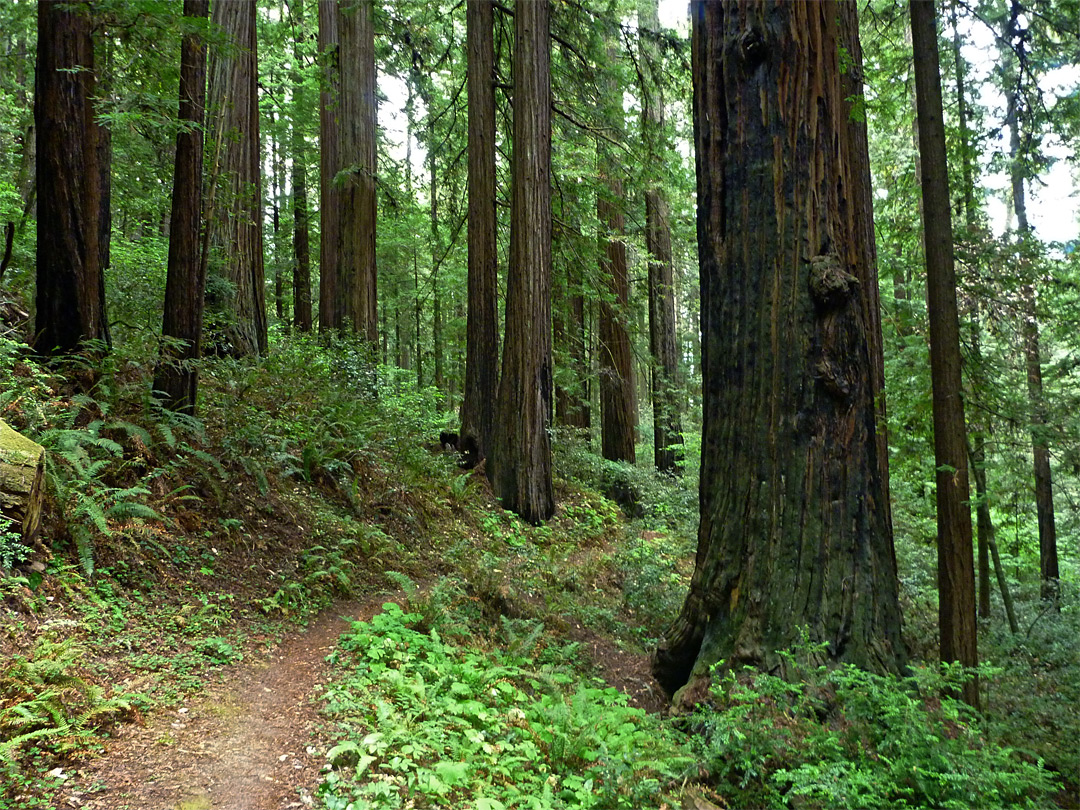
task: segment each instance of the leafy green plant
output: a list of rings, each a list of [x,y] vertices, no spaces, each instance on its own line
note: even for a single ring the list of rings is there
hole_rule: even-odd
[[[102,689],[83,678],[79,670],[84,653],[82,648],[70,639],[58,642],[41,638],[30,656],[14,655],[0,673],[0,773],[14,774],[32,749],[55,756],[64,755],[92,747],[98,730],[120,716],[133,710],[134,695],[106,695]]]
[[[941,695],[955,688],[960,679],[973,676],[957,667],[917,668],[913,677],[880,676],[846,665],[831,669],[824,666],[808,667],[797,661],[797,655],[814,659],[810,646],[784,656],[788,679],[747,669],[722,673],[710,689],[712,705],[697,712],[702,758],[724,794],[747,806],[817,808],[970,807],[1039,806],[1056,787],[1053,777],[1039,764],[1020,758],[1016,752],[988,738],[979,718],[964,703]]]
[[[410,802],[431,807],[542,808],[636,808],[660,806],[663,790],[685,774],[692,761],[680,737],[655,718],[628,706],[625,697],[613,689],[580,682],[564,671],[531,668],[524,657],[495,650],[487,652],[446,642],[437,630],[419,632],[421,617],[389,602],[369,623],[357,622],[330,659],[340,667],[337,682],[326,692],[324,713],[335,721],[342,740],[327,752],[332,769],[320,790],[327,808],[398,808]],[[534,628],[518,639],[517,652],[532,654],[539,640]]]

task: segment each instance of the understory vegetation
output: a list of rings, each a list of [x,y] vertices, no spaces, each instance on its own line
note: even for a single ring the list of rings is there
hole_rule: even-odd
[[[433,394],[383,368],[374,373],[350,346],[282,337],[263,361],[206,360],[201,371],[206,400],[199,420],[160,411],[149,395],[148,361],[113,352],[87,395],[74,393],[63,376],[37,365],[16,343],[0,342],[0,416],[49,450],[47,521],[41,549],[25,549],[5,534],[0,623],[0,808],[54,807],[73,785],[65,770],[97,751],[116,725],[185,700],[341,596],[387,599],[382,612],[353,626],[332,655],[332,680],[311,696],[321,706],[326,767],[318,801],[331,810],[419,807],[536,808],[662,808],[693,794],[701,806],[793,808],[1075,806],[1078,762],[1080,671],[1075,645],[1080,629],[1071,556],[1059,613],[1040,603],[1029,543],[1002,550],[1022,625],[1016,636],[997,617],[981,627],[983,715],[950,698],[951,683],[976,674],[938,668],[934,655],[934,556],[921,538],[898,535],[908,645],[916,661],[907,679],[823,667],[812,645],[786,652],[780,673],[719,669],[697,710],[667,715],[646,658],[681,604],[692,568],[696,522],[696,463],[692,454],[678,479],[599,460],[585,438],[559,432],[555,442],[559,512],[545,526],[531,526],[499,508],[482,475],[460,470],[453,455],[435,449],[434,438],[450,421]],[[635,498],[622,509],[609,498],[614,481]]]

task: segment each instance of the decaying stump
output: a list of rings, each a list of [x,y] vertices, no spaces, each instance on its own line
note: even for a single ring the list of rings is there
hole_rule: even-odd
[[[19,530],[26,545],[30,546],[35,544],[40,526],[44,487],[44,469],[45,453],[44,448],[10,428],[7,424],[0,420],[0,526],[6,518]]]

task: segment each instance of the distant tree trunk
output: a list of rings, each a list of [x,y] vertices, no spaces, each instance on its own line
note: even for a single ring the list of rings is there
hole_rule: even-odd
[[[308,110],[301,71],[301,57],[299,32],[294,32],[293,41],[294,74],[293,81],[293,119],[291,123],[291,149],[292,155],[291,176],[293,211],[293,326],[301,332],[310,332],[313,327],[311,288],[309,209],[307,178],[307,144],[303,129],[299,122]],[[303,0],[292,0],[291,15],[294,26],[302,23],[304,16]]]
[[[598,156],[601,187],[597,197],[597,217],[603,232],[599,240],[600,264],[600,277],[606,288],[600,300],[599,328],[600,332],[600,368],[599,377],[602,456],[606,459],[634,463],[636,459],[635,442],[636,405],[633,375],[633,357],[626,320],[629,303],[629,277],[624,237],[623,186],[619,173],[619,165],[604,142],[598,142]],[[621,89],[609,84],[604,90],[610,100],[617,101],[621,112]],[[617,59],[615,48],[609,44],[607,52],[608,61],[614,63]]]
[[[202,186],[207,57],[203,41],[198,34],[188,33],[182,39],[178,121],[182,124],[177,135],[172,203],[169,233],[169,248],[162,335],[183,343],[166,343],[155,374],[154,389],[162,393],[164,407],[193,415],[196,411],[198,376],[192,362],[200,358],[205,279],[205,265],[200,254],[200,227],[202,220]],[[185,0],[183,12],[186,20],[207,20],[210,0]]]
[[[341,265],[349,293],[349,313],[353,330],[369,343],[373,352],[378,350],[378,327],[375,239],[376,235],[376,118],[374,34],[374,6],[372,0],[354,0],[339,6],[339,21],[341,86],[339,125],[340,129],[340,164],[336,171],[349,170],[343,184],[340,213]]]
[[[865,125],[851,117],[851,97],[861,94],[861,60],[855,4],[812,2],[696,2],[692,5],[694,102],[702,329],[703,417],[700,524],[695,570],[682,612],[657,649],[653,672],[669,694],[688,681],[707,678],[711,664],[780,666],[777,652],[798,642],[803,627],[824,647],[824,657],[880,671],[898,671],[905,663],[888,491],[887,446],[881,419],[882,367],[875,250]],[[852,61],[842,74],[840,52]]]
[[[986,542],[988,554],[992,554],[993,566],[1005,609],[1011,632],[1015,634],[1019,631],[1012,598],[998,552],[993,524],[990,519],[988,503],[980,499],[978,509],[979,530]],[[969,444],[968,449],[969,462],[976,480],[977,491],[986,492],[985,469],[973,448]],[[983,585],[980,580],[980,600],[981,602]],[[987,601],[989,601],[989,586],[987,582]],[[984,525],[984,512],[986,521]]]
[[[678,351],[675,314],[674,276],[668,203],[660,182],[653,176],[645,190],[646,244],[649,254],[649,331],[652,362],[651,389],[654,417],[654,465],[659,472],[677,473],[682,457],[681,412],[684,406],[679,393],[678,368]],[[648,161],[654,171],[670,159],[663,135],[665,120],[663,93],[656,62],[657,56],[655,44],[651,38],[659,32],[658,0],[642,0],[638,5],[639,35],[644,64],[642,70],[642,124]]]
[[[341,164],[340,128],[338,122],[341,115],[341,81],[339,25],[337,0],[318,0],[318,46],[324,74],[320,96],[320,262],[319,327],[321,332],[343,329],[347,315],[349,296],[341,262],[340,212],[344,204],[342,185],[334,180]]]
[[[286,323],[285,318],[285,282],[280,253],[281,197],[283,186],[283,167],[282,148],[277,137],[277,126],[281,116],[271,110],[270,116],[271,122],[270,145],[271,181],[270,206],[271,214],[274,297],[275,315],[279,323]],[[282,90],[281,85],[277,85],[276,92],[280,96]]]
[[[966,429],[962,395],[961,362],[950,204],[935,13],[934,3],[912,0],[910,7],[919,134],[926,261],[936,476],[940,653],[942,662],[958,662],[971,667],[978,664],[972,536],[966,444]],[[979,706],[978,682],[973,679],[963,685],[962,698],[972,706]]]
[[[623,239],[624,222],[621,180],[613,173],[618,170],[606,159],[602,179],[606,186],[598,198],[597,209],[598,220],[608,234],[600,238],[601,278],[608,287],[600,301],[600,382],[601,454],[608,460],[635,462],[635,398],[630,340],[625,321],[629,300],[629,285],[625,243]]]
[[[100,123],[94,115],[92,119],[95,131],[94,138],[96,145],[100,193],[99,197],[98,240],[100,274],[99,278],[101,300],[105,301],[105,275],[111,264],[111,230],[112,224],[111,193],[112,133],[108,127]],[[107,86],[101,79],[102,75],[108,76],[111,69],[111,44],[107,37],[102,47],[104,54],[104,65],[97,70],[98,79],[95,91],[100,98],[105,92],[103,85]],[[103,318],[103,328],[105,332],[105,341],[111,344],[111,337],[107,318]]]
[[[44,354],[75,352],[86,339],[108,342],[100,245],[101,179],[97,141],[100,130],[93,117],[94,59],[89,3],[39,2],[35,120],[37,139],[37,268],[35,349]]]
[[[438,192],[435,152],[436,135],[433,122],[428,125],[428,157],[430,177],[429,191],[431,242],[431,269],[433,359],[434,385],[437,391],[445,395],[447,391],[446,387],[444,361],[442,299],[438,278],[440,266]],[[434,115],[430,93],[426,100],[429,119]],[[445,407],[448,403],[448,399],[444,399],[439,407]]]
[[[472,0],[466,3],[468,107],[468,255],[466,361],[461,436],[475,441],[477,461],[487,456],[493,433],[498,382],[498,349],[497,298],[498,288],[496,226],[496,155],[494,34],[494,4],[489,0]]]
[[[228,36],[229,46],[212,50],[209,62],[209,110],[217,119],[216,130],[221,136],[221,183],[225,198],[210,220],[210,242],[214,255],[210,266],[232,287],[225,299],[212,302],[225,319],[224,342],[217,350],[238,356],[264,354],[267,349],[267,319],[265,305],[259,119],[257,77],[256,3],[219,1],[211,7],[212,20]]]
[[[534,523],[548,519],[555,510],[550,443],[547,430],[552,394],[551,295],[551,203],[550,170],[551,133],[550,118],[550,9],[548,0],[533,0],[515,5],[514,94],[512,176],[511,253],[507,280],[505,341],[493,439],[486,470],[503,507]]]
[[[1041,598],[1057,602],[1059,595],[1059,568],[1049,448],[1046,436],[1046,418],[1041,367],[1040,332],[1036,303],[1036,289],[1031,279],[1027,279],[1021,289],[1021,328],[1029,405],[1040,553]],[[1008,95],[1006,121],[1010,134],[1011,184],[1013,208],[1016,216],[1018,243],[1022,252],[1030,236],[1025,193],[1026,170],[1021,152],[1021,132],[1022,100],[1017,86]],[[1016,43],[1021,66],[1026,59],[1024,31],[1020,30],[1021,4],[1016,0],[1012,0],[1007,33]],[[1022,256],[1019,263],[1026,264],[1026,258]]]
[[[589,382],[588,340],[586,335],[585,306],[580,269],[572,265],[568,270],[566,307],[567,321],[565,328],[565,338],[568,349],[570,365],[573,376],[571,385],[562,392],[562,396],[557,403],[556,412],[559,423],[588,432],[591,428],[591,402]]]

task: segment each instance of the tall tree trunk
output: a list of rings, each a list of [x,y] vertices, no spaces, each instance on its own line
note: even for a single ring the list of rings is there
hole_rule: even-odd
[[[348,307],[348,291],[341,264],[340,212],[343,205],[342,185],[335,179],[341,162],[340,128],[337,122],[341,115],[341,82],[339,25],[337,0],[318,0],[318,45],[323,73],[320,96],[320,262],[319,327],[321,332],[344,328]]]
[[[659,472],[677,473],[681,457],[682,434],[680,414],[684,406],[679,391],[673,262],[668,202],[658,179],[653,175],[645,191],[646,227],[646,246],[650,255],[648,269],[650,350],[652,359],[651,390],[654,418],[654,465]],[[671,159],[664,139],[665,111],[660,75],[656,61],[658,57],[653,39],[659,31],[658,0],[642,0],[638,5],[639,34],[642,56],[642,123],[647,159],[654,170]]]
[[[805,626],[828,658],[875,670],[898,671],[905,663],[888,492],[886,438],[879,429],[882,367],[875,250],[865,125],[851,117],[851,97],[861,93],[861,61],[855,3],[711,2],[693,2],[693,65],[704,398],[698,551],[689,593],[679,616],[657,651],[653,669],[665,689],[672,693],[690,679],[707,678],[711,664],[781,666],[777,651],[792,646]],[[840,52],[850,56],[850,74],[841,74]]]
[[[272,262],[273,270],[275,315],[279,323],[285,323],[285,283],[280,250],[281,200],[283,185],[283,160],[281,148],[277,135],[277,127],[281,117],[271,110],[270,154],[271,170],[271,191],[270,195],[272,242]],[[279,84],[275,90],[280,98],[282,89]]]
[[[974,447],[969,456],[973,469],[976,488],[978,609],[979,618],[990,618],[990,571],[988,537],[992,536],[993,528],[987,495],[985,469],[985,439],[982,430],[972,424],[974,420],[969,419],[969,427],[973,428]],[[960,137],[963,211],[968,236],[974,236],[976,228],[976,210],[974,198],[974,182],[967,114],[968,109],[965,86],[965,68],[961,48],[961,39],[957,21],[957,0],[950,2],[954,72],[956,88],[958,126]],[[972,319],[972,341],[971,346],[974,369],[981,369],[980,325],[978,300],[973,300],[970,314]],[[975,389],[975,381],[971,380],[970,388]]]
[[[636,406],[633,373],[633,358],[626,318],[629,302],[629,278],[624,236],[623,185],[619,173],[619,164],[603,141],[598,143],[598,158],[601,187],[597,199],[597,218],[603,233],[599,239],[600,277],[605,288],[600,300],[600,368],[599,377],[602,456],[606,459],[634,463],[636,459],[635,438]],[[621,113],[621,90],[611,83],[603,88],[608,100]],[[614,46],[609,45],[607,52],[608,62],[614,62],[618,59]]]
[[[972,536],[966,445],[966,428],[962,395],[961,362],[950,200],[934,3],[914,0],[910,4],[922,182],[924,245],[926,255],[936,477],[940,654],[942,662],[959,662],[972,668],[978,664]],[[976,708],[979,703],[978,681],[973,679],[965,683],[962,692],[963,699]]]
[[[100,130],[94,119],[94,58],[89,4],[43,2],[38,4],[38,31],[35,124],[37,140],[36,172],[38,193],[37,266],[35,349],[44,354],[75,352],[86,339],[108,342],[100,245],[101,174],[97,141]]]
[[[212,20],[228,37],[229,45],[211,50],[208,71],[209,75],[208,106],[216,121],[215,130],[221,138],[221,188],[224,198],[210,221],[210,242],[214,256],[209,266],[230,285],[230,293],[223,299],[212,302],[225,320],[224,343],[216,349],[237,356],[264,354],[267,349],[267,321],[265,304],[258,90],[258,71],[255,4],[244,2],[215,2],[211,10]]]
[[[175,342],[166,342],[154,377],[154,390],[161,392],[164,406],[174,410],[194,415],[197,403],[198,372],[193,363],[201,357],[201,341],[205,279],[205,265],[200,254],[200,228],[202,221],[203,162],[207,59],[206,50],[201,37],[195,33],[186,33],[182,39],[178,120],[181,124],[177,136],[169,237],[169,247],[162,334]],[[209,0],[184,0],[184,20],[206,20],[209,14]]]
[[[1029,277],[1021,287],[1021,329],[1029,405],[1040,553],[1041,595],[1043,599],[1057,601],[1059,594],[1059,569],[1049,449],[1046,437],[1046,419],[1041,366],[1040,333],[1036,303],[1036,288]],[[1023,112],[1018,76],[1014,86],[1008,95],[1006,121],[1010,134],[1011,184],[1013,208],[1016,216],[1018,244],[1022,255],[1031,234],[1027,216],[1025,187],[1026,173],[1021,147],[1021,119]],[[1026,61],[1025,32],[1020,29],[1021,4],[1013,0],[1006,34],[1016,42],[1017,55],[1022,70]],[[1028,264],[1027,258],[1021,255],[1019,261],[1021,265]]]
[[[983,536],[986,542],[988,554],[992,553],[993,564],[995,573],[1011,632],[1015,634],[1019,632],[1019,628],[1014,609],[1012,597],[1000,559],[996,542],[993,523],[989,519],[989,507],[984,501],[980,500],[978,510],[979,532],[986,532]],[[977,491],[986,492],[985,471],[984,466],[976,455],[976,450],[969,445],[968,450],[969,461],[977,484]],[[987,519],[984,526],[984,512]],[[980,601],[982,597],[982,591],[980,590]],[[980,583],[980,589],[984,586]],[[989,592],[986,599],[989,600]],[[987,582],[987,592],[989,587]]]
[[[477,462],[487,456],[493,432],[498,381],[498,351],[497,296],[498,290],[496,224],[496,126],[495,118],[494,7],[492,0],[472,0],[466,3],[468,107],[468,264],[465,386],[461,430],[462,441],[475,443]]]
[[[550,15],[549,0],[532,0],[515,6],[514,97],[512,177],[511,252],[507,283],[505,340],[493,440],[488,459],[487,473],[503,507],[534,523],[548,519],[555,509],[550,444],[547,428],[552,398],[551,296],[551,212],[550,157],[551,150]]]
[[[339,126],[340,130],[340,164],[337,171],[349,170],[343,184],[340,214],[341,266],[349,293],[349,314],[353,330],[367,341],[374,353],[378,346],[377,284],[375,243],[376,231],[376,74],[374,48],[374,0],[352,0],[339,6],[339,21],[341,86]]]
[[[430,177],[429,191],[431,242],[431,268],[433,360],[434,384],[437,391],[445,396],[447,392],[445,379],[443,335],[442,298],[438,277],[440,265],[438,197],[437,176],[435,154],[436,133],[433,121],[428,126],[428,157]],[[429,120],[433,117],[431,94],[429,92],[426,103]],[[442,408],[449,403],[444,398]]]

